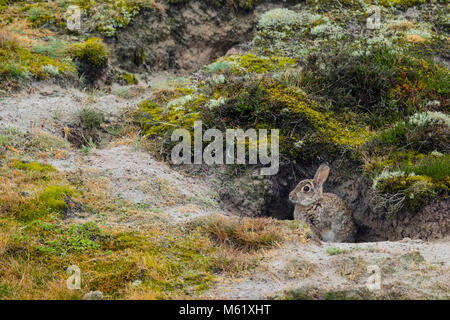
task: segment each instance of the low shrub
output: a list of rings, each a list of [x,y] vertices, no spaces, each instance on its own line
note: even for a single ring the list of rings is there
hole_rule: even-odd
[[[103,73],[107,67],[108,61],[110,54],[109,50],[107,46],[102,39],[95,37],[88,39],[82,43],[76,44],[70,49],[72,56],[73,60],[77,63],[77,68],[80,75],[83,75],[88,82],[88,84],[93,84]]]

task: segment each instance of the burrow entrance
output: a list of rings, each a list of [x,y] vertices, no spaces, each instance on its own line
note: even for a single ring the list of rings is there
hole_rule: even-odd
[[[333,193],[344,199],[353,212],[353,217],[357,227],[356,242],[368,242],[392,240],[399,240],[406,238],[428,240],[444,238],[450,234],[450,199],[428,205],[418,212],[409,212],[406,208],[393,216],[388,215],[385,209],[378,206],[374,201],[370,183],[363,178],[357,163],[348,163],[344,166],[335,168],[331,165],[332,170],[328,179],[324,186],[324,192]],[[317,166],[310,166],[302,168],[295,168],[291,166],[283,166],[277,175],[272,177],[273,190],[271,196],[267,198],[261,211],[263,216],[268,216],[280,219],[293,219],[294,206],[289,200],[289,194],[301,180],[312,178]]]

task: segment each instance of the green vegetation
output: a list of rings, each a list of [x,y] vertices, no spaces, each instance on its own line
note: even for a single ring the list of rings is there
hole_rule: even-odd
[[[192,130],[194,121],[201,119],[206,126],[221,129],[237,127],[245,130],[249,128],[280,128],[280,143],[281,152],[291,158],[312,159],[319,153],[326,152],[331,156],[339,154],[343,150],[355,150],[371,136],[366,124],[349,113],[338,113],[330,111],[313,100],[300,88],[289,83],[282,74],[278,76],[280,71],[293,66],[296,60],[279,57],[262,58],[251,54],[240,56],[235,55],[219,60],[203,69],[211,78],[194,86],[177,87],[161,91],[151,99],[142,102],[138,116],[146,133],[168,138],[171,130],[180,127]],[[228,68],[220,67],[224,63]],[[246,77],[242,78],[243,73]]]
[[[139,81],[138,80],[136,76],[130,73],[123,73],[119,75],[118,74],[118,79],[124,81],[126,85],[133,85],[138,84]]]
[[[35,54],[36,53],[47,56],[53,59],[64,58],[66,55],[69,47],[69,43],[65,41],[56,38],[45,42],[40,43],[34,46],[32,50]]]
[[[94,38],[88,38],[84,43],[74,45],[72,52],[75,60],[81,63],[85,63],[90,66],[94,68],[99,68],[104,67],[108,60],[109,56],[109,51],[107,47],[100,38],[92,37]]]
[[[381,4],[385,6],[395,6],[406,7],[410,7],[417,4],[425,3],[429,0],[381,0],[380,3]]]
[[[219,73],[228,71],[234,74],[257,73],[265,73],[275,71],[279,71],[291,67],[295,64],[295,59],[274,56],[272,57],[265,57],[257,56],[250,53],[243,55],[233,55],[218,59],[211,64],[205,67],[208,72],[215,73]]]
[[[27,234],[34,232],[39,234],[41,245],[37,247],[38,252],[44,254],[65,255],[74,252],[81,252],[83,251],[99,249],[101,241],[105,238],[102,234],[99,228],[95,223],[89,222],[81,224],[73,224],[67,227],[62,227],[55,224],[44,222],[40,220],[28,225]]]
[[[8,130],[0,132],[8,145],[15,146],[14,150],[8,150],[0,160],[0,298],[8,299],[81,299],[86,292],[97,290],[102,291],[106,299],[166,299],[196,297],[212,286],[219,276],[238,275],[255,267],[262,256],[262,252],[292,238],[306,242],[311,236],[301,225],[293,221],[285,222],[268,219],[243,219],[224,217],[200,218],[184,224],[169,224],[161,217],[162,211],[152,207],[136,206],[111,197],[102,181],[88,173],[61,173],[52,166],[36,161],[35,156],[47,151],[48,144],[33,144],[29,142],[42,139]],[[124,211],[130,215],[145,214],[145,224],[131,230],[115,222]],[[80,266],[82,281],[80,290],[70,290],[66,287],[67,269],[71,265]],[[88,213],[88,219],[80,222],[71,220],[74,213],[82,215]],[[18,160],[13,157],[31,149],[27,155],[32,161]]]
[[[343,254],[349,252],[345,249],[342,249],[338,247],[327,247],[326,252],[326,253],[330,255],[334,255]]]
[[[34,79],[38,80],[53,77],[74,78],[76,74],[76,70],[72,64],[61,60],[55,60],[42,54],[31,52],[29,49],[22,47],[18,44],[12,44],[11,42],[7,42],[2,45],[0,42],[0,80],[5,84],[22,83],[29,80]]]
[[[100,112],[93,109],[87,108],[83,108],[78,112],[78,116],[80,124],[83,128],[90,129],[90,130],[95,129],[99,129],[102,123],[103,123],[104,117],[103,113]]]
[[[101,76],[103,72],[107,65],[110,53],[107,46],[102,39],[95,37],[88,39],[82,43],[74,45],[71,50],[72,57],[77,64],[78,71],[85,77],[88,82],[92,84],[95,80]]]
[[[364,147],[371,159],[366,162],[366,172],[373,177],[373,187],[382,198],[386,199],[396,196],[398,205],[393,208],[391,213],[397,213],[404,205],[413,211],[417,211],[426,204],[448,198],[450,186],[450,159],[448,153],[450,127],[448,125],[448,115],[440,112],[425,112],[414,114],[405,121],[399,121],[392,126],[382,131]]]
[[[301,3],[289,9],[274,9],[264,13],[259,20],[250,53],[223,57],[202,68],[203,77],[201,81],[189,79],[154,92],[150,99],[142,102],[137,116],[146,134],[161,137],[166,153],[172,145],[168,139],[172,130],[179,127],[191,130],[194,120],[202,119],[205,128],[280,129],[280,155],[288,166],[309,165],[318,159],[336,160],[344,155],[345,161],[363,162],[364,174],[372,181],[376,194],[376,201],[391,214],[405,208],[415,213],[428,204],[448,198],[449,179],[448,150],[449,140],[448,98],[450,93],[448,68],[436,58],[445,47],[448,36],[440,20],[445,14],[441,4],[424,4],[437,12],[433,18],[422,10],[419,20],[399,19],[390,4],[405,8],[423,2],[419,1],[385,1],[382,8],[383,22],[376,34],[362,26],[367,18],[367,6],[356,1],[346,1],[339,5],[334,2],[321,0]],[[361,34],[349,31],[348,25],[361,29]]]
[[[59,214],[68,207],[65,201],[66,198],[72,195],[74,191],[70,188],[65,186],[50,185],[42,191],[37,197],[24,202],[19,206],[17,214],[17,219],[24,221],[30,221],[38,219],[52,213]]]
[[[97,31],[106,36],[110,37],[115,35],[117,29],[127,26],[138,13],[143,9],[150,9],[159,12],[164,12],[165,8],[163,5],[155,0],[113,0],[115,1],[107,0],[94,1],[84,0],[76,0],[75,3],[80,6],[80,8],[86,11],[89,18],[92,22],[91,27],[93,31]]]
[[[154,87],[135,115],[145,135],[160,143],[163,156],[171,153],[170,133],[176,128],[193,129],[194,120],[202,120],[205,128],[280,129],[280,148],[283,174],[296,177],[298,169],[315,167],[319,161],[336,161],[344,171],[349,168],[364,175],[378,205],[385,209],[388,217],[401,211],[413,214],[430,204],[448,199],[450,186],[449,72],[446,64],[449,38],[446,3],[421,0],[381,0],[382,25],[378,31],[365,28],[368,7],[376,1],[341,0],[306,0],[289,8],[271,10],[261,15],[249,52],[222,57],[205,66],[194,76],[172,80]],[[60,172],[44,159],[64,159],[68,141],[43,133],[20,133],[12,129],[0,129],[0,299],[79,299],[88,291],[100,289],[108,299],[159,299],[194,298],[209,288],[220,276],[239,276],[257,266],[264,252],[291,238],[305,243],[310,237],[310,231],[297,221],[281,221],[265,218],[235,218],[216,216],[196,219],[187,223],[167,224],[165,203],[181,201],[182,196],[171,189],[168,181],[161,178],[143,187],[156,198],[156,204],[131,204],[113,197],[107,191],[109,183],[88,172]],[[69,4],[77,4],[83,9],[92,34],[113,37],[145,8],[163,13],[166,7],[156,1],[134,0],[14,1],[0,0],[0,90],[9,90],[36,80],[54,79],[92,85],[107,71],[110,55],[108,47],[100,37],[86,38],[66,29],[64,15]],[[86,154],[100,142],[99,132],[105,128],[104,115],[94,109],[82,108],[78,114],[79,128],[68,128],[67,136],[76,139]],[[401,294],[389,293],[377,296],[365,290],[324,291],[308,287],[288,292],[284,299],[357,299],[402,298]],[[358,250],[329,247],[324,250],[333,259],[340,257],[339,274],[355,282],[366,272],[365,262],[347,253]],[[113,71],[111,79],[125,85],[114,92],[124,98],[133,98],[138,80],[133,73]],[[68,265],[79,265],[83,275],[82,289],[74,292],[65,287]],[[249,10],[260,1],[254,0],[206,1],[217,8]],[[313,266],[295,260],[287,271],[307,275]],[[423,263],[423,257],[412,252],[399,258],[407,263]],[[424,4],[415,17],[397,13]],[[170,0],[168,5],[181,7],[190,0]],[[250,167],[230,166],[234,176]],[[194,204],[206,202],[210,199],[187,199]],[[138,50],[136,59],[143,60],[145,50]],[[264,203],[267,190],[263,189],[258,195]],[[126,228],[119,221],[127,220]],[[110,132],[120,131],[115,126]]]
[[[18,161],[18,160],[14,162],[14,167],[17,169],[28,171],[37,172],[35,171],[42,172],[49,172],[56,171],[56,170],[53,166],[49,165],[44,165],[38,162],[28,162]]]

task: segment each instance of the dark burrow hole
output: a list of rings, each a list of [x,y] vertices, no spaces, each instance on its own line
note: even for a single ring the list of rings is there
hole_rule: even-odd
[[[89,147],[94,145],[97,146],[101,143],[102,139],[102,132],[97,129],[91,129],[82,127],[77,124],[73,124],[63,129],[63,135],[75,148],[80,149],[85,146]]]
[[[343,199],[353,212],[353,219],[357,228],[356,243],[361,242],[395,241],[406,238],[426,240],[441,239],[449,236],[450,228],[450,221],[449,217],[450,207],[450,200],[446,199],[438,202],[433,202],[423,207],[418,212],[412,212],[406,207],[393,215],[389,215],[384,207],[379,205],[374,197],[370,182],[363,179],[360,164],[347,162],[342,166],[331,164],[330,176],[324,185],[324,192],[334,193]],[[262,211],[262,215],[284,220],[293,218],[294,206],[289,199],[289,194],[301,180],[312,178],[318,165],[301,167],[288,166],[280,167],[279,173],[271,178],[273,183],[273,192],[271,196],[267,197]]]
[[[262,215],[282,220],[294,220],[293,213],[296,206],[289,199],[289,194],[301,180],[314,177],[315,167],[310,167],[299,169],[292,166],[280,167],[279,173],[271,178],[273,183],[273,195],[267,199],[262,210]],[[364,195],[368,188],[360,181],[353,183],[349,179],[346,184],[352,186],[353,192],[357,192],[359,197],[355,200],[350,199],[340,184],[346,179],[335,172],[331,172],[329,179],[324,186],[324,192],[334,193],[343,199],[354,213],[354,220],[357,228],[356,243],[361,242],[370,242],[391,240],[388,235],[384,236],[382,231],[374,230],[360,222],[361,216],[366,216],[361,214],[361,208],[371,211],[368,202],[369,200]]]

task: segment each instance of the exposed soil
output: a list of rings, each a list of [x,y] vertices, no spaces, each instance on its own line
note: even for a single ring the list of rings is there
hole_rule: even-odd
[[[250,11],[234,10],[225,6],[216,9],[198,1],[189,1],[188,3],[177,6],[171,6],[163,13],[152,11],[144,12],[134,19],[132,23],[119,33],[114,39],[109,40],[114,53],[114,64],[132,72],[151,72],[163,70],[193,71],[219,57],[224,55],[230,49],[238,44],[244,43],[252,39],[254,29],[259,16],[265,11],[282,5],[272,4],[260,4]]]
[[[131,146],[121,145],[107,148],[94,150],[86,156],[78,152],[73,152],[67,159],[61,160],[54,159],[47,161],[61,171],[83,171],[100,178],[106,178],[109,182],[109,190],[112,195],[136,205],[140,205],[150,209],[157,208],[165,216],[176,222],[183,221],[202,216],[215,213],[229,214],[220,209],[217,193],[203,179],[186,176],[170,168],[164,163],[155,160],[148,154]]]
[[[341,298],[375,298],[390,297],[418,299],[428,298],[437,299],[448,299],[450,282],[450,254],[449,239],[433,242],[424,242],[420,240],[406,239],[394,242],[388,241],[356,244],[310,243],[305,246],[293,243],[288,244],[271,252],[258,267],[246,277],[239,279],[226,279],[204,297],[212,298],[233,299],[257,299],[282,298],[291,290],[299,290],[303,293],[302,298],[317,298],[318,293],[324,293],[325,297],[332,298],[332,294],[337,295]],[[372,291],[367,288],[367,280],[371,275],[368,271],[368,267],[374,265],[379,266],[381,278],[381,289]],[[345,250],[341,253],[333,254],[327,253],[327,248]]]

